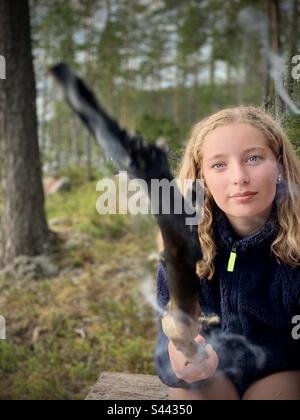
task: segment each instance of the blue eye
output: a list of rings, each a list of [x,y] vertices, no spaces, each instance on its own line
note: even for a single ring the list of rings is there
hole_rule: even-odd
[[[219,165],[223,165],[220,163],[218,163],[212,166],[212,168],[214,168]]]
[[[262,157],[257,155],[253,155],[255,156],[250,156],[249,159],[252,158],[257,157],[260,161],[262,158]]]
[[[258,158],[258,160],[263,160],[263,158],[261,156],[257,155],[252,155],[254,156],[249,156],[248,159],[257,158]],[[214,164],[211,168],[214,168],[219,165],[223,165],[223,163],[216,163],[218,164]],[[257,160],[254,161],[251,162],[257,162]],[[215,168],[218,169],[220,168]]]

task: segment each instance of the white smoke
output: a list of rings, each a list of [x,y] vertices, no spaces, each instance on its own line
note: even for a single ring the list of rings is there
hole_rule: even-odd
[[[150,305],[159,315],[164,316],[165,312],[157,303],[155,294],[153,290],[152,282],[151,277],[149,274],[142,282],[140,286],[140,290],[145,299]]]
[[[286,70],[286,60],[284,57],[274,53],[270,51],[266,51],[266,52],[270,66],[270,75],[274,81],[277,93],[290,109],[294,114],[300,115],[300,110],[292,100],[288,94],[288,93],[284,87],[284,82],[283,84],[284,77]]]
[[[286,57],[280,55],[273,52],[269,45],[268,26],[268,19],[266,14],[261,12],[256,11],[253,7],[247,7],[240,12],[238,20],[242,28],[251,36],[258,33],[260,37],[261,48],[262,54],[266,56],[268,61],[270,75],[274,82],[276,91],[277,93],[293,113],[300,115],[300,110],[290,97],[284,86],[283,82],[286,71]]]

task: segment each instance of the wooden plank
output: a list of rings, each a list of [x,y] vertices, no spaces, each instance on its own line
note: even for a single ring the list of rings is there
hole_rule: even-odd
[[[118,373],[103,372],[100,376],[96,384],[87,397],[86,400],[168,400],[168,395],[167,386],[161,383],[158,377],[153,375]]]

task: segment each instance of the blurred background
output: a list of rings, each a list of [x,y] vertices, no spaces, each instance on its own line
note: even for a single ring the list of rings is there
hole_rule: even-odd
[[[151,143],[163,139],[168,146],[170,163],[175,173],[193,124],[219,109],[240,104],[262,106],[280,120],[300,157],[300,130],[299,113],[300,99],[299,0],[265,0],[257,1],[235,0],[50,0],[0,0],[0,145],[1,163],[0,315],[6,319],[6,340],[0,340],[0,399],[83,399],[102,371],[155,374],[153,360],[157,322],[154,311],[140,288],[148,278],[149,300],[155,291],[155,277],[159,257],[156,240],[158,229],[152,216],[110,215],[101,216],[96,212],[97,180],[118,175],[118,170],[94,144],[87,131],[71,112],[49,74],[49,67],[61,61],[66,62],[91,86],[106,109],[131,133],[142,135]]]

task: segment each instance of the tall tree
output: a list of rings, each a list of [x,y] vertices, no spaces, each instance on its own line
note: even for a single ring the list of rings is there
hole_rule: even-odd
[[[293,95],[296,82],[292,76],[292,70],[293,64],[292,60],[293,56],[297,54],[298,50],[298,46],[299,40],[298,42],[299,28],[299,22],[300,4],[299,0],[292,0],[292,12],[290,28],[288,39],[289,56],[288,60],[288,64],[287,79],[286,86],[290,97],[294,96]]]
[[[268,0],[267,4],[268,8],[268,12],[270,31],[271,44],[272,52],[276,54],[281,54],[281,32],[280,34],[281,25],[280,27],[281,16],[279,0]],[[285,109],[285,105],[283,101],[276,91],[274,93],[274,101],[275,115],[278,120],[282,119]]]
[[[47,249],[49,238],[49,232],[44,211],[44,195],[42,186],[40,158],[38,144],[36,110],[36,95],[31,44],[29,0],[0,0],[0,51],[6,57],[7,69],[7,79],[0,82],[0,146],[2,161],[2,176],[3,198],[1,249],[0,262],[2,266],[10,262],[19,255],[37,255],[42,253]]]

